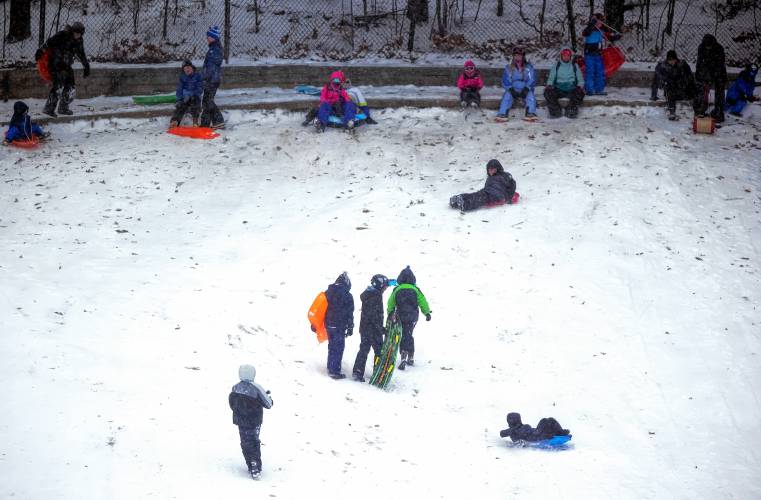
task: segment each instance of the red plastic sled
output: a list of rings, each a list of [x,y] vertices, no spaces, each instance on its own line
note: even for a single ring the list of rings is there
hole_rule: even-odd
[[[37,68],[40,75],[43,80],[48,83],[52,83],[52,76],[50,72],[49,65],[50,55],[51,49],[46,49],[43,53],[42,57],[37,61]]]
[[[612,77],[625,62],[625,56],[623,52],[619,47],[611,45],[602,50],[601,54],[604,68],[605,78],[608,79]],[[577,56],[575,60],[579,67],[586,77],[584,60],[583,56]]]
[[[499,206],[506,204],[506,201],[497,201],[499,202],[487,203],[486,206],[487,208],[491,208]],[[518,192],[515,192],[511,200],[511,204],[516,204],[519,200],[520,196]]]
[[[220,134],[216,133],[213,129],[206,127],[174,127],[167,130],[168,133],[179,136],[197,139],[204,139],[206,140],[218,137]]]
[[[314,300],[308,312],[307,316],[311,326],[312,330],[316,333],[318,342],[321,343],[327,340],[328,336],[324,323],[328,304],[326,296],[324,292],[320,292]]]

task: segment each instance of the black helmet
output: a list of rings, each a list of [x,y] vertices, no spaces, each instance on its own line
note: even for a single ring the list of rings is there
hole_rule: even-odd
[[[371,286],[380,291],[384,291],[388,286],[388,279],[385,275],[379,274],[375,274],[371,279]]]
[[[73,23],[70,27],[70,31],[74,33],[78,33],[82,35],[85,33],[85,28],[83,24],[78,21]]]

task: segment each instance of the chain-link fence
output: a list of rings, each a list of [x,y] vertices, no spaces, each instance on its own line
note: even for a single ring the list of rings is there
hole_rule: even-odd
[[[504,57],[516,43],[525,46],[536,60],[553,58],[561,45],[581,45],[580,34],[591,12],[602,10],[602,0],[497,0],[32,0],[1,0],[3,25],[2,62],[7,65],[31,62],[40,41],[77,19],[86,25],[86,51],[91,59],[102,62],[154,63],[200,57],[205,53],[206,31],[210,25],[221,26],[227,57],[257,61],[264,58],[341,60],[370,58],[475,57],[486,60]],[[705,33],[714,33],[726,49],[728,62],[735,64],[758,59],[761,52],[761,8],[755,0],[696,1],[692,0],[641,0],[633,5],[607,0],[605,4],[618,4],[623,8],[611,22],[625,34],[619,43],[631,61],[652,61],[663,57],[664,51],[675,48],[681,57],[694,61],[698,44]],[[28,12],[20,22],[18,4],[26,4]]]

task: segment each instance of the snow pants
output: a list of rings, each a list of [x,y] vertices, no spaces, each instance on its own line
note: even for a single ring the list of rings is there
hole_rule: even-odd
[[[256,460],[257,464],[261,469],[261,455],[259,434],[261,426],[260,425],[252,427],[244,426],[239,426],[240,443],[243,456],[249,469],[251,468],[252,461]]]
[[[9,142],[13,142],[15,140],[24,140],[31,139],[31,137],[28,137],[24,131],[15,126],[11,126],[8,130],[5,135],[5,140]],[[32,124],[32,135],[38,137],[42,136],[43,132],[40,126],[36,124]]]
[[[369,332],[364,332],[360,331],[361,338],[359,350],[356,357],[352,372],[355,375],[360,376],[364,376],[368,353],[372,347],[375,357],[380,357],[382,344],[383,342],[382,335],[375,331]]]
[[[348,101],[346,102],[338,102],[333,105],[329,103],[325,102],[320,103],[318,110],[317,117],[323,125],[327,125],[331,114],[333,112],[334,106],[337,106],[340,113],[335,113],[336,115],[341,114],[342,116],[342,122],[345,127],[350,120],[354,120],[356,113],[356,107],[353,102]]]
[[[342,363],[342,358],[345,346],[345,332],[334,327],[327,327],[328,339],[328,348],[327,369],[330,374],[340,374],[342,371],[341,367]]]
[[[547,418],[542,418],[539,422],[536,428],[537,434],[542,435],[541,439],[549,439],[557,435],[567,435],[568,433],[562,427],[557,420],[552,417]]]
[[[710,115],[715,118],[722,117],[724,116],[725,82],[721,81],[717,81],[715,82],[698,82],[697,93],[694,106],[696,114],[703,115],[706,113],[709,103],[709,94],[712,86],[715,92],[714,107]]]
[[[414,357],[414,352],[415,348],[414,343],[413,332],[416,325],[417,321],[412,322],[402,322],[402,336],[400,342],[400,351],[408,353],[408,359],[412,360]]]
[[[536,101],[533,89],[529,89],[528,87],[525,87],[519,91],[511,88],[506,90],[500,103],[499,112],[500,115],[507,115],[510,108],[512,107],[514,100],[520,98],[524,100],[526,107],[526,112],[534,114],[536,113]]]
[[[201,99],[197,96],[192,96],[188,102],[182,101],[178,101],[175,106],[175,111],[171,119],[179,124],[187,112],[190,112],[194,124],[197,123],[201,109]]]
[[[483,207],[489,202],[487,192],[480,190],[472,193],[464,193],[460,195],[463,201],[461,209],[463,211],[470,211],[478,209]]]
[[[585,72],[585,90],[588,95],[592,95],[596,93],[600,93],[604,91],[606,82],[605,79],[604,67],[601,54],[597,53],[598,54],[587,54],[584,56]]]
[[[75,90],[75,80],[72,66],[64,61],[54,58],[49,66],[52,79],[52,86],[44,109],[46,114],[52,114],[61,99],[61,110],[65,111],[69,109],[69,105],[73,98]]]
[[[216,126],[219,125],[224,124],[224,118],[221,112],[215,103],[215,96],[219,86],[219,83],[205,83],[202,101],[201,124],[202,127]]]
[[[465,89],[460,91],[460,99],[461,103],[465,103],[466,106],[470,106],[472,102],[476,104],[479,108],[481,104],[481,97],[479,91],[474,89]]]
[[[578,107],[583,101],[584,93],[581,89],[577,87],[569,91],[564,91],[554,87],[545,87],[544,94],[550,117],[556,118],[561,116],[561,112],[562,108],[559,102],[559,98],[569,98],[569,102],[566,109],[566,113],[571,117],[575,117],[578,112]]]
[[[671,86],[667,85],[664,90],[667,103],[667,108],[669,112],[674,113],[676,109],[676,102],[680,100],[688,100],[693,101],[693,108],[695,108],[695,89],[690,87],[686,88],[678,88],[675,86]]]

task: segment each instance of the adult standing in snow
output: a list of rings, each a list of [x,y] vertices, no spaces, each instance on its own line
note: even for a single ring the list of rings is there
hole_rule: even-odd
[[[357,354],[352,373],[354,380],[361,382],[365,382],[364,375],[367,359],[371,346],[376,359],[380,357],[383,338],[385,334],[384,323],[383,294],[388,287],[388,278],[381,274],[377,274],[372,277],[370,285],[360,296],[361,304],[361,315],[359,329],[361,339],[359,350]]]
[[[52,85],[43,113],[53,117],[57,116],[55,108],[58,104],[58,113],[64,115],[73,115],[69,106],[75,95],[75,80],[72,65],[75,58],[79,59],[83,67],[83,75],[86,79],[90,73],[90,66],[85,53],[83,38],[85,27],[81,22],[74,22],[48,39],[42,47],[38,49],[35,56],[37,60],[41,59],[47,50],[49,59],[48,66],[52,79]]]
[[[655,69],[651,89],[652,91],[651,100],[656,101],[658,88],[663,88],[667,103],[667,107],[670,120],[676,119],[676,102],[680,100],[694,100],[696,93],[696,88],[694,78],[688,63],[678,59],[676,51],[669,49],[665,61],[659,62]]]
[[[725,121],[724,110],[724,92],[726,87],[727,73],[725,61],[725,52],[723,47],[712,34],[706,34],[698,48],[695,76],[697,83],[697,94],[695,108],[696,115],[705,116],[708,106],[710,89],[714,88],[714,107],[710,115],[718,123]]]
[[[514,100],[520,98],[524,100],[526,108],[525,115],[528,119],[536,118],[536,101],[534,93],[534,87],[536,83],[535,71],[533,65],[525,59],[525,50],[521,47],[516,46],[512,49],[513,57],[511,63],[505,67],[502,79],[502,85],[505,90],[496,119],[506,119]]]
[[[578,109],[584,98],[584,76],[576,63],[572,61],[572,50],[568,47],[564,47],[560,53],[560,59],[555,66],[551,66],[544,92],[550,118],[557,118],[561,116],[562,107],[559,102],[559,98],[568,98],[569,102],[565,110],[565,115],[569,118],[576,118],[578,114]]]
[[[513,199],[516,192],[516,182],[513,178],[510,173],[506,172],[500,162],[495,159],[490,159],[486,166],[487,176],[484,188],[474,193],[466,193],[453,196],[450,200],[450,207],[459,209],[464,212],[477,209],[490,204],[496,204],[513,203]]]
[[[225,128],[224,117],[215,103],[215,96],[221,82],[222,71],[221,67],[223,60],[223,49],[220,41],[221,33],[219,27],[215,26],[208,29],[207,34],[208,49],[204,60],[203,73],[203,92],[201,122],[201,127],[209,127],[217,129]]]
[[[399,365],[399,370],[404,370],[407,365],[413,366],[415,347],[413,335],[420,311],[425,315],[427,321],[431,321],[431,311],[423,292],[416,286],[416,277],[408,266],[400,272],[397,281],[397,285],[390,296],[387,309],[389,318],[395,313],[402,325],[402,335],[400,346],[401,361]]]
[[[343,272],[327,289],[325,293],[328,304],[325,317],[325,325],[328,335],[328,349],[327,370],[330,377],[337,380],[345,378],[341,368],[342,358],[345,345],[345,337],[353,335],[353,322],[354,304],[353,297],[350,292],[351,283],[347,273]]]
[[[240,365],[239,370],[240,382],[233,387],[228,399],[229,405],[233,412],[233,423],[239,427],[240,443],[242,452],[249,471],[253,478],[257,478],[262,471],[261,453],[259,436],[263,418],[263,409],[272,408],[273,402],[269,391],[265,391],[260,385],[254,382],[256,371],[253,365]]]
[[[605,88],[606,83],[605,78],[605,72],[602,57],[603,44],[605,40],[615,41],[620,38],[620,33],[614,33],[604,22],[604,15],[600,13],[595,13],[590,19],[587,25],[582,32],[584,39],[584,62],[586,70],[586,93],[589,95],[606,95]]]

